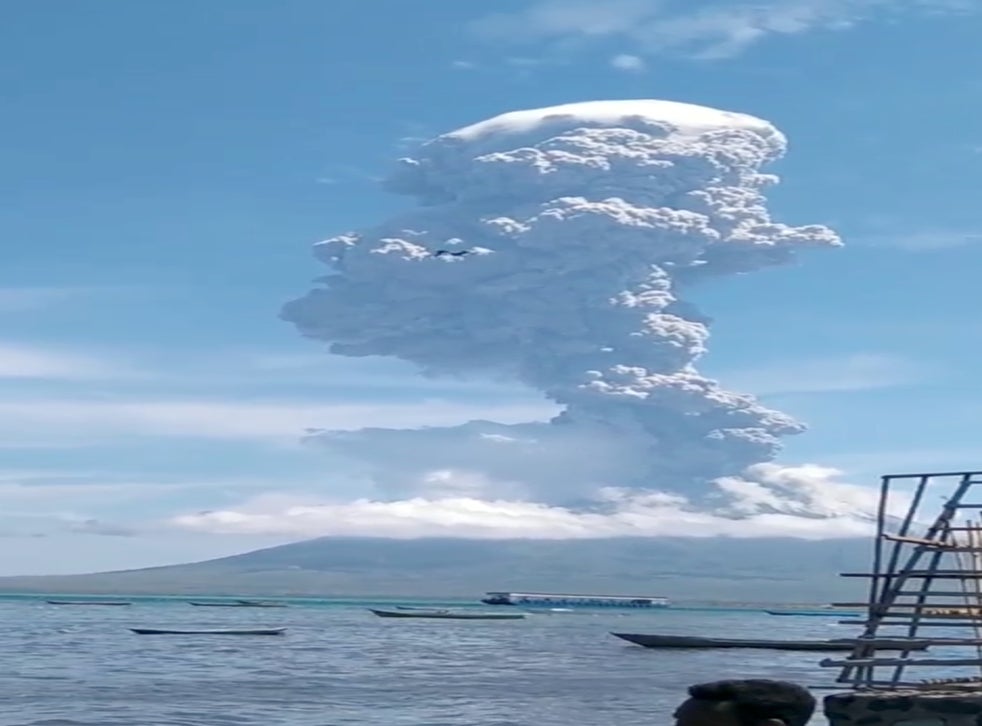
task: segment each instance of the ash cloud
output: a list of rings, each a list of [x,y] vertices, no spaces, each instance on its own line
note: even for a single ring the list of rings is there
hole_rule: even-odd
[[[841,245],[835,233],[824,226],[791,226],[771,220],[763,191],[778,180],[762,170],[786,151],[786,138],[768,122],[749,116],[663,101],[611,101],[578,104],[506,114],[433,139],[400,163],[385,184],[390,191],[414,198],[417,206],[374,227],[329,239],[316,245],[316,257],[331,269],[318,287],[285,307],[281,315],[307,337],[327,342],[332,353],[351,357],[388,356],[411,362],[426,376],[487,377],[514,381],[541,392],[560,412],[549,421],[510,425],[476,421],[452,427],[322,432],[316,441],[365,464],[381,498],[430,495],[434,471],[476,472],[466,496],[533,501],[599,510],[611,506],[610,487],[629,499],[666,491],[685,496],[692,506],[734,516],[746,513],[746,490],[731,483],[777,456],[782,438],[804,431],[800,422],[699,374],[695,364],[706,351],[710,320],[689,300],[703,282],[792,262],[800,251]],[[813,495],[785,486],[765,497],[755,488],[754,509],[798,514]]]

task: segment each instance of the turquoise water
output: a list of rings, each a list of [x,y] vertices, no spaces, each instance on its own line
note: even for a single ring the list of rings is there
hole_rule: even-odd
[[[58,607],[31,596],[0,597],[0,726],[399,726],[605,725],[636,726],[670,723],[670,714],[692,682],[728,677],[783,677],[810,685],[830,683],[832,674],[816,666],[823,654],[758,651],[653,651],[632,646],[609,635],[610,630],[730,637],[814,638],[847,637],[856,629],[819,618],[773,617],[760,612],[691,610],[601,611],[529,615],[521,621],[381,620],[366,611],[368,604],[393,605],[394,601],[293,601],[293,607],[280,609],[195,608],[180,598],[138,598],[132,607]],[[231,638],[133,635],[129,627],[219,628],[226,627],[288,627],[285,637]],[[399,600],[406,605],[459,605],[463,603]]]

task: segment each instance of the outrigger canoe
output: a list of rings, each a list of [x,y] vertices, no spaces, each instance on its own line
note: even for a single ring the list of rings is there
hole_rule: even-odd
[[[368,609],[380,618],[412,618],[435,619],[473,620],[513,620],[524,619],[525,613],[491,613],[438,610],[390,610]]]
[[[286,628],[258,629],[161,629],[139,628],[130,628],[132,632],[139,635],[237,635],[248,636],[252,635],[257,636],[261,635],[266,636],[281,635],[286,632]]]
[[[817,611],[805,610],[769,610],[765,611],[770,615],[777,616],[795,616],[818,617],[855,618],[863,617],[863,613],[852,611],[846,611],[824,610]]]
[[[287,607],[287,604],[274,602],[243,600],[237,600],[233,601],[189,601],[189,605],[201,607],[231,607],[274,608]]]
[[[773,640],[736,639],[652,634],[610,633],[614,636],[635,644],[650,648],[675,649],[707,649],[732,648],[801,651],[853,651],[856,647],[855,640],[828,641],[790,640],[783,641]],[[927,650],[928,644],[924,643],[897,640],[896,647],[891,647],[892,643],[881,641],[877,643],[877,650]]]
[[[449,612],[449,610],[445,608],[422,607],[416,606],[396,606],[396,609],[403,611],[413,611],[436,612]]]

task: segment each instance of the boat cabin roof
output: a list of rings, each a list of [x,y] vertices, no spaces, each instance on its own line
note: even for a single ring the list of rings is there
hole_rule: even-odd
[[[538,597],[576,599],[593,599],[616,600],[662,600],[667,599],[663,596],[618,595],[582,594],[535,592],[491,591],[490,591],[485,594],[492,596]]]

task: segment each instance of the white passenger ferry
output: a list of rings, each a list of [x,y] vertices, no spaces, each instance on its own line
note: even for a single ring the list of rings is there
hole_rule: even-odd
[[[616,596],[581,594],[502,592],[486,592],[486,597],[480,601],[488,605],[509,605],[525,607],[568,608],[578,607],[589,608],[666,608],[671,604],[667,597],[655,596]]]

